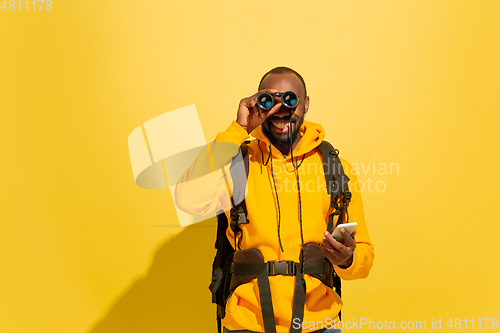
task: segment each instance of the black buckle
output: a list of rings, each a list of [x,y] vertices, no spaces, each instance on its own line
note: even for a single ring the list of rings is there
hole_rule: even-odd
[[[268,261],[267,264],[268,274],[269,276],[282,275],[295,275],[296,271],[295,261]]]
[[[235,224],[248,224],[249,222],[246,217],[246,212],[245,214],[246,209],[243,209],[242,205],[246,203],[244,201],[238,205],[237,206],[230,209],[230,213],[231,221]]]

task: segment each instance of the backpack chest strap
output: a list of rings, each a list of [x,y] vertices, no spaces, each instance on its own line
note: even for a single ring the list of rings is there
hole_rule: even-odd
[[[260,274],[265,270],[268,276],[282,275],[287,276],[295,276],[297,271],[301,271],[302,267],[302,263],[291,261],[269,261],[264,263],[249,263],[235,262],[232,264],[230,272],[236,275],[254,275],[256,276]],[[304,274],[327,274],[333,272],[333,268],[327,261],[320,261],[314,262],[305,263],[304,268]]]

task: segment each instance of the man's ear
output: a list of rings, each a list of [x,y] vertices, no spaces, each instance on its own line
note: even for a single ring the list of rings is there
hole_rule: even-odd
[[[309,106],[309,101],[310,103],[309,96],[306,96],[305,102],[304,105],[304,113],[307,113]]]

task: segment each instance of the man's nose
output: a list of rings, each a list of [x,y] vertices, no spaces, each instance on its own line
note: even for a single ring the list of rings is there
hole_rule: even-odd
[[[273,115],[281,118],[291,116],[289,115],[293,114],[293,110],[292,110],[288,108],[283,105],[281,105],[279,109],[279,110]]]

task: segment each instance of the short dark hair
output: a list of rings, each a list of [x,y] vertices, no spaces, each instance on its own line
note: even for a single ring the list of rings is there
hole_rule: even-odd
[[[277,67],[271,70],[264,75],[260,81],[258,88],[258,90],[261,90],[261,87],[262,83],[267,76],[273,74],[286,74],[284,73],[294,74],[302,83],[304,87],[305,95],[306,97],[307,95],[306,85],[304,80],[300,74],[294,70],[290,68],[281,66],[282,67]]]

